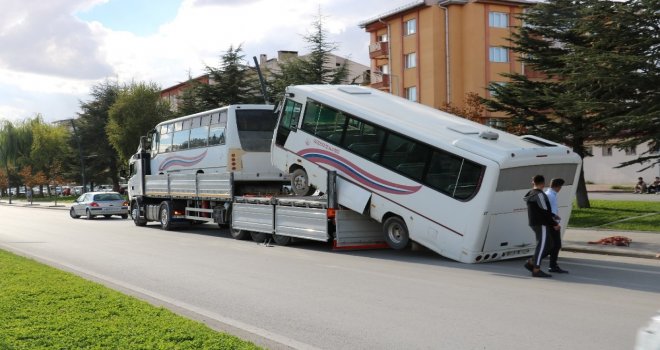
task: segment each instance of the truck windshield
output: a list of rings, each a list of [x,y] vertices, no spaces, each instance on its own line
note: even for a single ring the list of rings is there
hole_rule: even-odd
[[[270,146],[276,122],[276,115],[270,110],[244,110],[236,109],[236,120],[241,146],[244,151],[253,152],[269,152]]]

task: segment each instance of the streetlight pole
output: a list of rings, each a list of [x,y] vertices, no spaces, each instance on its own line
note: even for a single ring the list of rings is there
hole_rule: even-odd
[[[85,193],[86,191],[85,167],[84,162],[84,158],[82,152],[81,142],[74,122],[74,119],[70,119],[71,124],[74,134],[76,138],[78,149],[80,161],[81,170],[82,188],[81,193]]]

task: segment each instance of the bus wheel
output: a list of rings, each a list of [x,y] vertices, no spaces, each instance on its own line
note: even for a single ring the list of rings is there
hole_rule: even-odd
[[[278,234],[273,234],[272,237],[273,241],[277,244],[281,246],[285,246],[290,244],[291,242],[291,237],[287,236],[277,235]]]
[[[410,242],[409,235],[407,227],[405,223],[400,217],[396,216],[392,216],[385,220],[383,224],[383,228],[384,236],[385,240],[389,246],[393,249],[400,250],[406,248]]]
[[[312,186],[309,185],[309,180],[307,172],[303,168],[295,169],[291,175],[291,186],[293,191],[295,195],[300,196],[307,196],[313,194],[315,190]]]
[[[137,203],[138,202],[133,202],[131,206],[131,210],[130,213],[135,225],[138,226],[145,226],[147,222],[145,219],[139,217],[139,207]]]
[[[270,235],[266,233],[258,232],[250,232],[250,235],[253,241],[258,243],[262,243],[266,241],[269,237]]]
[[[161,203],[159,211],[159,217],[161,228],[164,230],[171,230],[172,228],[170,202],[166,201],[165,201]]]

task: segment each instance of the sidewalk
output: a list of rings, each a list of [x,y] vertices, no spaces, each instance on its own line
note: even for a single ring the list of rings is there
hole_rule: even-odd
[[[568,228],[564,235],[562,245],[562,250],[575,252],[599,254],[634,257],[653,259],[660,259],[660,232],[621,231],[617,230],[603,230]],[[590,241],[595,241],[612,236],[625,236],[632,240],[629,247],[623,246],[618,246],[594,244],[589,244]]]
[[[54,201],[42,201],[36,202],[36,201],[31,204],[24,199],[12,199],[12,204],[9,204],[8,199],[4,198],[0,201],[0,205],[7,205],[25,207],[31,207],[47,209],[66,210],[68,211],[72,203],[65,203],[58,201],[56,206]]]

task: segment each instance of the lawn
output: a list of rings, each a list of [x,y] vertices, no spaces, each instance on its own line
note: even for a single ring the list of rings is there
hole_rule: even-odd
[[[594,227],[625,230],[652,231],[660,232],[660,202],[624,201],[590,200],[591,208],[585,209],[579,209],[574,205],[572,214],[569,223],[569,227],[577,227],[581,228]],[[651,213],[655,213],[655,215],[640,217]],[[622,222],[614,222],[623,219],[630,219]]]
[[[0,250],[0,349],[259,349],[255,345],[226,334],[217,332],[200,323],[179,316],[166,309],[157,307],[73,275],[16,255]]]

